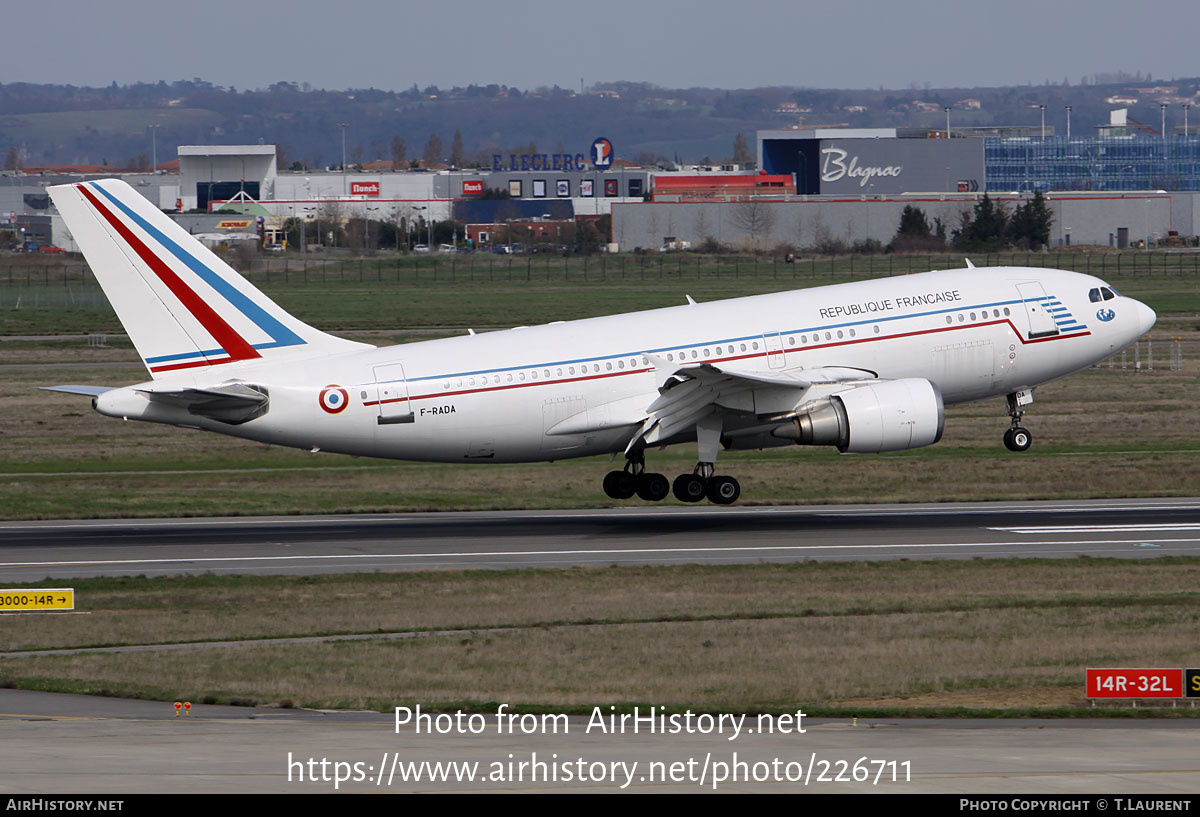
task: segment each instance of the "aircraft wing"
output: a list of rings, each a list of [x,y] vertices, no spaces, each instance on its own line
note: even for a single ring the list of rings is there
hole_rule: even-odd
[[[596,407],[565,419],[547,431],[549,435],[582,434],[622,427],[638,428],[627,448],[627,452],[640,444],[655,445],[693,427],[710,415],[726,413],[747,417],[787,413],[801,404],[814,386],[835,386],[843,383],[878,380],[878,373],[860,368],[834,366],[768,374],[759,372],[739,370],[736,366],[709,363],[675,364],[655,355],[647,355],[654,367],[658,391],[626,398]]]

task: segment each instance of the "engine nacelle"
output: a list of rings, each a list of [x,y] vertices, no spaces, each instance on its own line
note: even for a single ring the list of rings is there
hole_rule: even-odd
[[[944,426],[944,404],[937,386],[925,379],[911,378],[859,386],[827,397],[789,423],[773,430],[773,436],[791,439],[802,445],[836,445],[841,452],[870,453],[903,450],[929,445],[940,441]]]

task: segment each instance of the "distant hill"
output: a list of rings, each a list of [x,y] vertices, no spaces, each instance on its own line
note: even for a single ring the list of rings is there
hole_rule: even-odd
[[[492,152],[528,152],[531,144],[542,152],[584,152],[597,135],[610,138],[622,158],[643,162],[731,158],[735,134],[763,129],[822,126],[943,128],[946,106],[952,106],[951,125],[1038,125],[1044,104],[1047,125],[1061,135],[1065,129],[1065,106],[1072,105],[1072,130],[1079,135],[1108,120],[1108,110],[1128,106],[1131,116],[1157,130],[1162,102],[1169,105],[1168,128],[1182,121],[1181,103],[1199,103],[1200,79],[1156,81],[1136,75],[1106,75],[1076,85],[1054,84],[988,88],[842,90],[771,87],[739,90],[667,89],[643,83],[601,83],[583,93],[557,87],[524,90],[497,85],[388,91],[376,89],[324,90],[283,82],[252,91],[221,87],[199,80],[91,88],[23,83],[0,84],[0,154],[17,147],[23,166],[70,164],[149,167],[151,151],[150,125],[157,125],[158,162],[174,159],[177,144],[279,144],[283,166],[327,167],[341,163],[341,123],[346,123],[348,162],[392,161],[394,140],[403,139],[406,159],[422,158],[432,133],[441,140],[441,159],[449,159],[455,131],[461,132],[466,163],[488,166]]]

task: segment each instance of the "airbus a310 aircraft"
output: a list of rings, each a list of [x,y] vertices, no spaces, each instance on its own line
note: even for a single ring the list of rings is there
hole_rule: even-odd
[[[1154,311],[1090,276],[1060,270],[1007,267],[956,269],[727,300],[668,308],[378,348],[324,334],[284,311],[125,183],[109,180],[52,187],[49,192],[152,376],[151,381],[121,388],[58,386],[54,390],[93,396],[93,408],[105,415],[212,431],[272,444],[380,458],[468,463],[544,461],[622,452],[626,466],[606,475],[602,484],[609,497],[662,500],[671,492],[683,502],[733,503],[741,492],[736,479],[713,471],[719,450],[826,444],[851,453],[897,451],[936,443],[942,435],[945,405],[1006,394],[1011,422],[1003,441],[1014,452],[1029,448],[1032,436],[1019,423],[1035,387],[1092,365],[1131,343],[1155,323]],[[645,470],[646,449],[691,441],[699,448],[696,468],[673,479]]]

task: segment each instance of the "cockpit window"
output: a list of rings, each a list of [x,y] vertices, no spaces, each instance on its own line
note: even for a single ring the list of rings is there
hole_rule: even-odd
[[[1104,300],[1110,300],[1116,297],[1113,291],[1107,287],[1102,287],[1100,290]]]
[[[1100,288],[1094,288],[1089,291],[1089,298],[1091,302],[1099,302],[1103,299],[1102,297]]]

